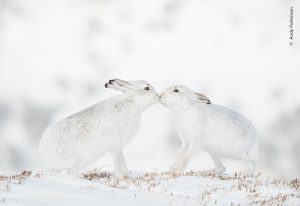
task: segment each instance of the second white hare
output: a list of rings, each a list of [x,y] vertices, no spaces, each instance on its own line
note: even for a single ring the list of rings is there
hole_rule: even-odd
[[[255,168],[255,161],[258,148],[257,133],[251,122],[242,115],[225,107],[214,104],[211,104],[210,100],[205,96],[186,87],[178,85],[176,85],[169,88],[161,94],[160,102],[169,108],[174,116],[175,124],[178,135],[181,140],[182,144],[177,156],[169,172],[182,172],[190,159],[191,154],[197,150],[202,149],[209,153],[215,165],[215,169],[206,171],[210,173],[223,173],[226,169],[221,160],[221,158],[228,158],[244,160],[248,162],[248,174],[253,175]]]

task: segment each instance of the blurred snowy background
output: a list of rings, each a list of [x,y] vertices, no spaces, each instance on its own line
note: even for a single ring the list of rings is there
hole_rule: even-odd
[[[300,5],[282,0],[131,0],[0,0],[0,173],[11,173],[22,169],[40,168],[40,163],[37,146],[44,128],[49,124],[96,102],[116,94],[116,92],[104,88],[104,83],[111,78],[119,78],[127,80],[145,79],[154,85],[159,93],[169,86],[176,83],[186,85],[207,95],[213,103],[225,105],[242,113],[252,120],[258,131],[261,142],[258,170],[272,176],[299,176],[300,172],[300,44],[299,39],[300,23],[297,15]],[[168,111],[161,105],[157,104],[145,112],[140,131],[135,139],[124,151],[130,170],[148,171],[157,168],[163,170],[169,166],[180,143],[173,130]],[[190,167],[201,169],[213,166],[207,154],[203,153],[193,160]],[[289,7],[294,5],[294,46],[289,46]],[[111,168],[108,156],[95,165]],[[240,167],[233,161],[226,161],[230,171]]]

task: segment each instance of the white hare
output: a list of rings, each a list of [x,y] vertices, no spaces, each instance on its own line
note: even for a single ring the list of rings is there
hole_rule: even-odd
[[[146,109],[159,101],[159,96],[151,85],[145,81],[125,81],[118,79],[114,79],[105,84],[105,88],[110,88],[121,91],[122,94],[111,98],[101,102],[70,116],[60,121],[49,126],[44,132],[40,142],[39,149],[48,168],[54,170],[76,172],[84,168],[87,164],[92,163],[107,152],[111,153],[114,164],[114,169],[116,177],[123,178],[128,175],[128,169],[124,158],[122,149],[134,136],[139,127],[141,113]]]
[[[170,109],[174,117],[176,129],[179,137],[182,143],[180,150],[175,161],[171,167],[170,172],[182,172],[187,164],[192,153],[199,149],[202,149],[209,153],[215,165],[215,169],[206,171],[208,173],[214,173],[218,174],[222,173],[226,170],[220,158],[228,158],[246,160],[248,164],[248,169],[247,174],[253,175],[255,168],[255,163],[258,147],[257,133],[251,122],[242,115],[225,107],[217,105],[211,103],[207,97],[202,94],[197,93],[186,87],[178,85],[176,85],[169,88],[161,94],[160,102]]]

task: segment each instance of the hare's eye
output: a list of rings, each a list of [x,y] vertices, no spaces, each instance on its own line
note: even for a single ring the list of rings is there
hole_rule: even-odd
[[[150,86],[149,88],[148,86],[143,89],[145,90],[150,90]]]
[[[174,89],[173,92],[178,93],[180,91],[178,89]]]

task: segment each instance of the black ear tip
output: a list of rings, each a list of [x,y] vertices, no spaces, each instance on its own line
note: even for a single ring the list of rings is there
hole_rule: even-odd
[[[108,87],[108,83],[105,83],[105,88],[107,88]]]
[[[111,84],[115,81],[113,80],[109,80],[108,83]]]
[[[207,100],[207,104],[211,104],[211,101],[209,100]]]

